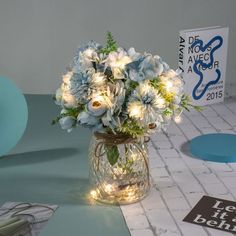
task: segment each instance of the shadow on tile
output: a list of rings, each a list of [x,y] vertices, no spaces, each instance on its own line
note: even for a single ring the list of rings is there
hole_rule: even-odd
[[[184,154],[192,158],[196,159],[196,157],[191,154],[190,151],[189,147],[190,143],[188,140],[187,142],[183,143],[180,148],[180,151]]]

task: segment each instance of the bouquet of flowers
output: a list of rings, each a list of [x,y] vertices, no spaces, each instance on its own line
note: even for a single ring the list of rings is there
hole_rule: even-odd
[[[110,134],[120,134],[136,138],[147,136],[151,133],[159,130],[165,126],[172,118],[180,115],[185,107],[186,110],[191,105],[188,98],[183,92],[183,81],[178,71],[172,70],[166,62],[164,62],[160,56],[147,53],[142,53],[136,52],[134,48],[126,49],[118,46],[111,33],[107,32],[107,45],[103,46],[93,41],[91,41],[79,48],[68,70],[62,77],[63,81],[55,96],[56,103],[62,107],[61,113],[52,123],[59,123],[63,129],[70,131],[79,125],[90,128],[93,131]]]

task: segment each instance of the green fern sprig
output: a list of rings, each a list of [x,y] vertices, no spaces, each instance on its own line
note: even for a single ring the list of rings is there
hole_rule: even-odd
[[[140,125],[136,122],[135,121],[130,119],[131,120],[126,120],[119,129],[118,127],[118,133],[122,133],[123,134],[128,135],[134,138],[139,137],[144,135],[146,131],[145,128],[140,127]]]
[[[117,50],[118,46],[117,47],[117,43],[114,39],[112,33],[108,31],[107,34],[107,39],[106,46],[99,51],[101,53],[108,55],[110,52],[115,51]]]

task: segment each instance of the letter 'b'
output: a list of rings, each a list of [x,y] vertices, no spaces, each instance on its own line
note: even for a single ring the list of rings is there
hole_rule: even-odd
[[[207,222],[206,221],[206,219],[201,217],[203,215],[198,214],[196,218],[195,218],[193,222],[200,224]]]

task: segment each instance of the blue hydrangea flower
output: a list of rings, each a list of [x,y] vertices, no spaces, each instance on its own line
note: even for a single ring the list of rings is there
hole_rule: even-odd
[[[62,117],[59,121],[60,124],[62,129],[67,130],[69,132],[72,130],[76,123],[76,119],[75,121],[74,117],[70,116],[64,116],[66,117]]]
[[[129,78],[134,81],[139,82],[146,80],[155,78],[162,74],[166,69],[168,66],[167,64],[163,62],[161,58],[158,56],[153,56],[150,54],[145,54],[145,55],[136,57],[137,59],[126,66]]]
[[[90,82],[90,77],[88,74],[84,73],[74,73],[71,79],[70,88],[70,93],[76,98],[78,102],[82,104],[86,104],[89,100],[90,98],[91,90],[89,80]]]
[[[90,48],[96,50],[96,51],[101,49],[102,47],[102,45],[93,40],[91,40],[88,42],[83,44],[78,48],[77,53],[80,52],[86,51],[85,50]]]
[[[76,72],[85,72],[89,71],[94,70],[94,62],[99,60],[98,51],[98,50],[102,48],[102,46],[94,41],[89,41],[88,43],[81,46],[77,51],[72,64],[73,70]]]
[[[90,49],[96,51],[100,50],[102,47],[103,46],[98,43],[92,40],[86,43],[81,45],[78,49],[75,55],[73,62],[74,64],[78,64],[80,56],[80,53],[86,51],[84,50]]]
[[[70,93],[76,98],[78,102],[82,104],[86,104],[91,100],[92,96],[92,94],[100,91],[100,92],[104,90],[104,87],[106,83],[106,76],[102,73],[98,72],[96,73],[91,73],[93,74],[87,73],[74,73],[74,74],[71,79],[70,88]]]
[[[136,61],[142,57],[141,53],[136,52],[134,48],[130,48],[127,53],[128,53],[129,57],[133,60],[131,61]]]

